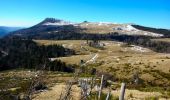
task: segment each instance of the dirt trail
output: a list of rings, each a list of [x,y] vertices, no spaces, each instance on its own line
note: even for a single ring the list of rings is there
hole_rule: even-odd
[[[86,64],[90,62],[96,62],[94,61],[98,58],[98,54],[95,54],[90,60],[86,61]]]

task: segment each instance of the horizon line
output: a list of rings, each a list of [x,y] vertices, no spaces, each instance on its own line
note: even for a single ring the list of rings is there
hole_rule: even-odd
[[[44,17],[46,18],[42,18],[40,22],[38,22],[30,23],[30,20],[29,22],[28,20],[29,23],[25,22],[27,23],[23,22],[25,21],[20,21],[20,25],[13,23],[15,24],[9,24],[11,23],[7,24],[1,24],[0,22],[0,26],[3,27],[17,27],[28,28],[33,26],[43,21],[48,18],[52,18],[60,20],[72,22],[77,23],[81,23],[85,21],[93,23],[99,23],[99,22],[103,23],[107,23],[120,24],[131,24],[138,25],[151,28],[161,29],[165,29],[170,30],[170,28],[168,27],[161,27],[157,26],[145,25],[137,23],[131,22],[126,22],[122,23],[120,22],[106,21],[90,21],[86,20],[80,21],[71,21],[64,19],[60,18],[48,17]],[[17,24],[17,21],[16,22]]]

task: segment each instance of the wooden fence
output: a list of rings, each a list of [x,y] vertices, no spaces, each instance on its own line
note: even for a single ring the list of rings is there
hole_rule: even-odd
[[[92,77],[93,78],[80,78],[77,80],[78,84],[78,85],[81,89],[81,100],[91,100],[92,96],[92,92],[95,92],[92,90],[96,89],[94,90],[98,93],[95,95],[97,95],[95,99],[96,100],[103,100],[103,98],[101,98],[102,92],[103,87],[104,75],[102,75],[100,81],[101,79],[99,87],[97,84],[96,86],[96,78]],[[71,88],[73,84],[74,83],[70,82],[67,85],[66,90],[65,88],[65,92],[62,93],[60,97],[60,100],[70,100],[70,96]],[[126,85],[127,84],[123,83],[121,85],[120,95],[119,96],[119,100],[124,100],[125,91]],[[110,88],[106,96],[105,100],[110,100],[111,96],[111,90]],[[75,76],[74,79],[76,79],[75,77],[77,76]]]

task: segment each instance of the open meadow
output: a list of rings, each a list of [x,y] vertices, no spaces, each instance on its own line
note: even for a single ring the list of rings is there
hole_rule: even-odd
[[[102,44],[102,48],[90,47],[92,46],[87,45],[86,40],[63,40],[59,41],[45,40],[35,40],[38,44],[43,45],[51,45],[56,44],[64,46],[64,47],[72,49],[76,51],[77,55],[73,56],[64,57],[52,58],[54,60],[60,60],[67,63],[68,64],[75,64],[79,66],[82,59],[84,61],[83,66],[84,66],[89,70],[93,68],[97,70],[97,72],[104,73],[108,73],[114,77],[116,83],[125,82],[127,83],[127,88],[131,91],[129,95],[133,95],[133,97],[135,97],[140,94],[141,95],[145,95],[141,98],[158,97],[162,98],[167,97],[169,97],[170,87],[170,58],[170,54],[161,53],[157,53],[149,49],[138,46],[132,45],[128,45],[125,43],[113,41],[100,41],[100,44]],[[131,85],[133,78],[137,73],[138,78],[139,76],[141,86],[135,88],[135,87]],[[148,92],[153,92],[154,95],[153,95]],[[88,72],[87,71],[86,76],[88,76]],[[113,94],[115,94],[115,91],[113,91]],[[140,99],[141,96],[137,98]],[[116,90],[117,92],[117,87]],[[137,92],[132,92],[135,91]]]

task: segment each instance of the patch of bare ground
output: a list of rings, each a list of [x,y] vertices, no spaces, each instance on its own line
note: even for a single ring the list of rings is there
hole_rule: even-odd
[[[35,98],[32,100],[59,100],[60,98],[61,93],[63,92],[66,86],[65,84],[56,84],[56,85],[50,88],[50,89],[40,93],[36,94],[35,93]],[[73,85],[71,95],[73,96],[71,96],[73,100],[80,100],[80,95],[81,91],[80,93],[80,88],[79,88],[75,85]]]

